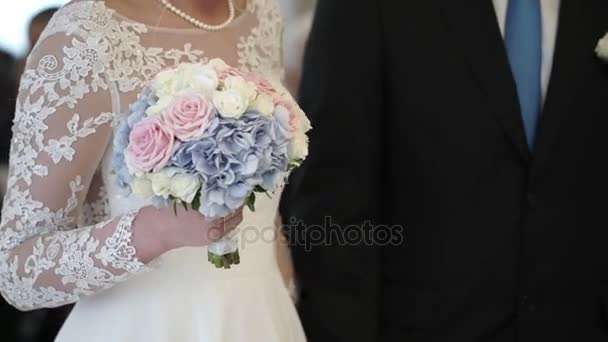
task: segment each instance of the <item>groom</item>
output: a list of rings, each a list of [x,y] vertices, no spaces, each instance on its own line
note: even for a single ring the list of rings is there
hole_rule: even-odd
[[[318,226],[334,236],[353,224],[371,230],[367,220],[376,225],[402,226],[405,235],[402,243],[344,243],[339,238],[312,245],[299,242],[292,248],[301,292],[299,305],[304,325],[312,342],[434,341],[608,342],[608,222],[607,209],[608,143],[608,65],[595,54],[596,44],[608,29],[608,0],[440,0],[436,1],[352,0],[320,0],[306,55],[300,101],[313,122],[309,160],[293,176],[282,200],[282,213],[286,224],[298,222],[296,233],[319,242]]]

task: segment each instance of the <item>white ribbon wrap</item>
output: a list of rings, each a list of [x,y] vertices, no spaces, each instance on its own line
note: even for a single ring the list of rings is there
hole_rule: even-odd
[[[237,251],[238,249],[238,242],[232,239],[224,239],[213,243],[208,246],[208,251],[215,255],[220,256],[228,255]]]

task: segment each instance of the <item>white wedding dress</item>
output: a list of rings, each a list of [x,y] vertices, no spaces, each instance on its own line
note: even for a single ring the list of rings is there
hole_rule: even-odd
[[[272,235],[276,232],[275,221],[280,193],[270,199],[260,195],[255,213],[246,212],[241,228],[241,264],[229,270],[218,270],[208,263],[205,248],[184,248],[167,253],[147,266],[141,263],[132,244],[131,225],[143,203],[135,198],[122,196],[116,187],[110,163],[113,124],[136,98],[148,80],[159,71],[181,62],[196,62],[218,57],[245,70],[253,70],[275,79],[282,79],[281,46],[282,21],[275,0],[250,0],[242,14],[224,30],[212,33],[194,29],[178,29],[147,26],[120,15],[100,1],[76,0],[67,5],[56,14],[30,56],[20,85],[11,151],[10,172],[0,231],[0,291],[9,302],[24,310],[77,303],[56,340],[63,342],[100,341],[191,342],[224,341],[305,342],[304,334],[288,291],[279,272]]]

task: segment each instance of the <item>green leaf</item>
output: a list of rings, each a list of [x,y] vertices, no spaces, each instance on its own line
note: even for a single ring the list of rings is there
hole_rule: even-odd
[[[261,193],[265,193],[268,191],[259,185],[256,185],[253,190],[254,192]]]
[[[262,193],[266,194],[269,198],[272,198],[268,191],[259,185],[258,185],[252,190],[257,193]]]
[[[246,203],[245,203],[249,209],[253,212],[255,212],[255,203],[256,197],[254,192],[253,191],[247,199],[246,198]]]
[[[295,159],[289,163],[288,170],[286,171],[291,171],[299,167],[300,167],[304,160],[302,159]]]
[[[199,190],[195,196],[194,199],[191,204],[192,209],[198,211],[201,205],[201,189],[199,189]]]

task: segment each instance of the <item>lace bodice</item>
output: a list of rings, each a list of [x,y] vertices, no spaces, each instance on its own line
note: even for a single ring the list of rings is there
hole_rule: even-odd
[[[21,82],[17,101],[10,160],[10,170],[0,229],[0,291],[9,302],[23,310],[64,305],[111,287],[146,269],[146,265],[139,261],[132,240],[132,224],[137,215],[136,211],[112,217],[108,205],[108,198],[100,171],[102,161],[111,141],[113,122],[126,110],[149,79],[162,69],[183,62],[205,61],[210,58],[219,57],[246,70],[255,70],[270,78],[282,78],[281,47],[282,22],[275,0],[249,0],[246,10],[227,29],[212,33],[198,30],[150,27],[121,16],[100,1],[72,1],[55,15],[29,58]]]

